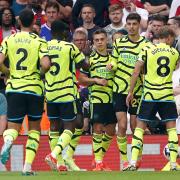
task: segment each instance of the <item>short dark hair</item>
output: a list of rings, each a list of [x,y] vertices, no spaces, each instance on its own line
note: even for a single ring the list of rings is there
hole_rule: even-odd
[[[86,7],[87,7],[91,8],[95,13],[95,9],[93,5],[91,4],[84,4],[81,9],[81,13],[82,11],[82,9]]]
[[[68,34],[66,33],[70,30],[69,29],[68,25],[63,22],[60,20],[56,20],[52,22],[51,27],[51,31],[53,38],[59,39],[60,38],[61,40],[66,38],[68,38],[64,36]],[[64,37],[61,37],[62,36]]]
[[[171,29],[167,26],[163,26],[158,34],[159,38],[161,39],[166,38],[170,36],[175,37],[175,34],[172,29]]]
[[[26,8],[22,10],[19,15],[19,20],[20,20],[23,27],[30,27],[32,25],[34,18],[34,14],[31,9]]]
[[[116,32],[119,33],[123,35],[128,35],[128,33],[126,29],[121,29]]]
[[[164,26],[167,22],[167,20],[165,16],[158,14],[154,14],[156,15],[151,15],[148,17],[148,21],[159,21],[164,23]]]
[[[53,1],[49,1],[46,5],[45,8],[45,12],[48,10],[46,9],[52,7],[58,10],[56,11],[59,12],[60,11],[59,4],[58,3]]]
[[[100,34],[104,34],[107,38],[107,33],[104,29],[100,28],[96,30],[93,34],[93,39],[95,35]]]
[[[135,13],[131,13],[127,16],[126,21],[127,22],[129,20],[135,20],[139,22],[139,24],[141,20],[141,16],[139,14]]]

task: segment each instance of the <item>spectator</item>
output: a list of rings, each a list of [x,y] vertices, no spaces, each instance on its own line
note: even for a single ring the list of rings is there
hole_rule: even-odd
[[[16,32],[17,31],[15,27],[15,22],[16,22],[14,14],[12,10],[13,9],[8,8],[4,8],[1,10],[0,17],[0,44],[5,37],[10,35]]]
[[[123,9],[124,6],[122,0],[110,0],[110,4],[112,5],[113,4],[119,4]]]
[[[85,56],[89,56],[91,52],[90,42],[88,40],[88,32],[85,28],[81,27],[80,27],[76,29],[73,35],[73,42],[78,48]]]
[[[112,48],[112,35],[119,30],[123,28],[123,25],[122,20],[123,14],[121,6],[118,4],[112,4],[114,5],[110,5],[108,10],[109,12],[109,18],[111,22],[111,24],[110,24],[103,29],[106,31],[108,38],[108,48]]]
[[[123,8],[124,7],[123,2],[123,0],[110,0],[110,4],[118,4]],[[136,7],[143,8],[144,10],[144,5],[142,4],[140,0],[134,0],[134,2],[136,6]]]
[[[152,18],[152,33],[157,34],[159,33],[161,29],[166,23],[166,21],[165,16],[162,16],[158,14],[156,16],[155,14]]]
[[[109,3],[109,0],[77,0],[73,8],[72,13],[72,20],[74,27],[75,28],[76,28],[82,25],[82,19],[79,19],[83,5],[86,4],[91,4],[95,9],[95,14],[94,23],[99,26],[102,27],[103,27],[108,24],[107,15]]]
[[[2,41],[5,37],[6,37],[17,32],[17,29],[15,27],[15,22],[16,22],[14,14],[12,10],[13,9],[8,8],[4,8],[1,10],[0,17],[0,45]],[[6,87],[5,83],[6,79],[4,75],[4,74],[1,73],[0,78],[0,89],[1,93],[5,94],[5,87]],[[7,67],[8,65],[8,60],[6,57],[5,64]]]
[[[173,0],[171,6],[169,14],[169,18],[176,16],[179,16],[180,14],[180,1],[178,0]]]
[[[169,8],[170,10],[172,0],[141,0],[142,3],[144,3],[144,7],[149,13],[150,14],[155,14],[157,13],[162,15],[169,16]]]
[[[10,7],[10,3],[9,0],[0,0],[0,10],[2,10],[4,8],[9,8]]]
[[[52,39],[51,30],[51,26],[52,22],[56,20],[57,18],[58,20],[59,14],[59,6],[57,2],[55,2],[51,1],[47,3],[45,9],[45,13],[47,18],[47,22],[43,25],[41,26],[41,30],[40,37],[41,37],[47,40],[48,41],[50,41]]]
[[[89,39],[92,44],[92,38],[93,32],[95,32],[99,27],[92,21],[94,20],[96,13],[95,15],[95,11],[94,7],[90,4],[84,4],[81,11],[81,16],[83,23],[83,25],[82,25],[88,32],[88,41]]]
[[[42,25],[46,22],[46,18],[44,14],[44,12],[41,6],[42,6],[42,4],[43,0],[28,0],[28,2],[27,7],[31,9],[32,9],[33,13],[34,13],[34,17],[35,21],[37,21]]]
[[[41,24],[37,21],[36,21],[33,26],[33,32],[38,35],[40,35],[41,29]]]
[[[168,21],[167,26],[168,24],[171,29],[172,29],[176,36],[175,41],[173,46],[179,51],[180,54],[180,17],[172,17],[174,18],[170,18]]]
[[[135,3],[135,0],[123,0],[123,6],[124,4],[123,12],[124,16],[123,14],[123,19],[122,19],[124,26],[126,23],[126,18],[130,13],[135,12],[141,16],[141,30],[143,30],[147,28],[147,26],[148,14],[149,14],[147,10],[137,7]]]
[[[55,0],[58,2],[60,9],[60,15],[61,19],[68,21],[69,21],[71,16],[73,4],[73,1],[71,0]]]
[[[157,15],[153,15],[149,16],[148,22],[148,26],[146,31],[145,34],[140,34],[146,37],[147,39],[152,40],[153,36],[158,34],[163,26],[166,24],[166,17],[158,14]]]
[[[26,9],[27,3],[28,5],[28,0],[13,0],[12,3],[12,8],[14,12],[15,16],[19,16],[19,14],[25,7]]]

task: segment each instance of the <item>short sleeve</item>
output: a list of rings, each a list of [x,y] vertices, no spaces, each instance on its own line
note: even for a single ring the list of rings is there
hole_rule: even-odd
[[[44,56],[48,56],[49,55],[48,50],[48,46],[46,41],[42,39],[40,41],[39,57],[40,59],[44,57]]]
[[[74,45],[73,44],[72,56],[75,63],[77,64],[85,60],[85,57],[83,53],[79,51],[79,49]]]
[[[5,38],[1,44],[0,49],[0,53],[2,53],[6,56],[8,51],[7,40],[7,38]]]
[[[139,61],[143,61],[145,63],[147,60],[147,49],[145,48],[143,48],[140,52],[137,59]]]

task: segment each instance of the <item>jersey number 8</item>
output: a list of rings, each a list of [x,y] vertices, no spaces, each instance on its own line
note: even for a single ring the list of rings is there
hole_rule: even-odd
[[[169,66],[168,66],[170,61],[168,57],[164,56],[162,56],[157,59],[157,63],[159,66],[157,69],[157,74],[162,77],[163,77],[167,76],[170,72],[170,70]],[[165,62],[165,63],[162,62],[166,61]]]

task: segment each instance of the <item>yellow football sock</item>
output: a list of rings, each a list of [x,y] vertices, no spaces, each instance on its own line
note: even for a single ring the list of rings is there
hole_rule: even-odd
[[[176,130],[176,128],[170,128],[172,129],[167,129],[168,135],[168,146],[170,153],[170,163],[175,163],[177,159],[178,147],[178,138]]]
[[[8,141],[12,141],[16,140],[16,139],[18,135],[18,131],[14,129],[8,129],[6,130],[5,130],[3,134],[4,141],[5,143],[8,139]]]
[[[109,136],[108,134],[104,133],[102,139],[102,158],[103,158],[109,147],[112,141],[113,137],[114,136]]]
[[[51,151],[53,151],[57,144],[59,137],[60,136],[58,131],[50,131],[49,134],[49,143]],[[62,155],[61,151],[60,153],[57,157],[57,161],[58,165],[64,165],[65,164],[62,156]]]
[[[161,170],[162,171],[170,171],[171,168],[170,163],[169,161]],[[179,169],[180,171],[180,165],[177,163],[176,163],[178,171]]]
[[[74,154],[76,148],[80,140],[80,138],[83,132],[83,129],[75,129],[75,131],[70,142],[66,152],[66,154],[68,158],[72,158]]]
[[[133,136],[132,143],[132,147],[131,151],[132,151],[131,161],[132,163],[136,163],[136,162],[138,159],[139,153],[142,149],[143,143],[143,138],[144,130],[140,128],[136,128]]]
[[[93,133],[93,152],[95,157],[95,161],[97,162],[101,162],[102,160],[102,136],[104,135],[100,134]]]
[[[70,130],[65,129],[59,138],[57,144],[52,152],[52,155],[56,157],[57,159],[57,157],[68,144],[69,144],[73,134]]]
[[[32,164],[33,161],[35,157],[37,150],[39,146],[40,134],[40,132],[35,130],[32,130],[28,132],[28,139],[26,145],[26,152],[25,159],[25,163]]]
[[[117,136],[117,143],[121,156],[121,160],[125,162],[126,161],[128,161],[127,152],[127,139],[128,138],[124,137]]]

